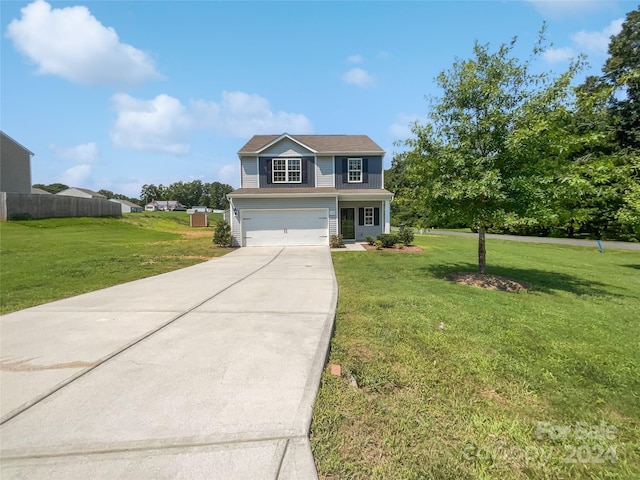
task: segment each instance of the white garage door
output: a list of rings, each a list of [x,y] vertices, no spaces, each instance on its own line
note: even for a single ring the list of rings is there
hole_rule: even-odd
[[[328,245],[328,209],[287,209],[285,210],[242,210],[241,217],[244,241],[244,246],[276,246],[299,245]]]

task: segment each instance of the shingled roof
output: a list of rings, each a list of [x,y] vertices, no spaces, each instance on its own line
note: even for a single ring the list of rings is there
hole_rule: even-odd
[[[255,135],[240,149],[239,154],[254,154],[258,153],[268,145],[281,138],[289,138],[297,142],[310,148],[318,153],[352,153],[363,152],[384,154],[384,150],[374,142],[366,135],[295,135],[283,134],[281,135]]]

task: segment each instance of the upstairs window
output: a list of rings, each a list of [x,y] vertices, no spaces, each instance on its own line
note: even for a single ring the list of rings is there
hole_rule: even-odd
[[[272,168],[272,183],[302,183],[301,159],[296,158],[294,159],[273,159]]]
[[[348,174],[348,183],[362,183],[362,158],[349,158],[347,162]]]

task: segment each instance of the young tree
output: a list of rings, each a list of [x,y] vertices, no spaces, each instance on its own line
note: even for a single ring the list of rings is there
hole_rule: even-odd
[[[580,63],[573,64],[568,72],[557,79],[551,79],[545,74],[532,74],[530,64],[542,51],[542,34],[530,60],[522,61],[513,53],[515,39],[491,53],[488,45],[475,44],[472,58],[455,62],[451,69],[442,72],[436,80],[443,92],[441,96],[432,100],[428,124],[414,124],[412,131],[414,137],[405,141],[405,158],[411,187],[407,191],[433,221],[462,222],[478,228],[478,271],[485,274],[486,266],[485,234],[488,227],[504,225],[511,215],[536,215],[536,209],[542,210],[555,165],[536,153],[534,144],[525,151],[520,151],[517,139],[530,127],[542,128],[545,116],[563,106],[570,92],[569,82]]]

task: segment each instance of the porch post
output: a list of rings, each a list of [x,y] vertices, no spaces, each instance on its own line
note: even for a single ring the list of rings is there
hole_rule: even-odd
[[[390,233],[390,201],[385,199],[384,204],[384,233]]]

